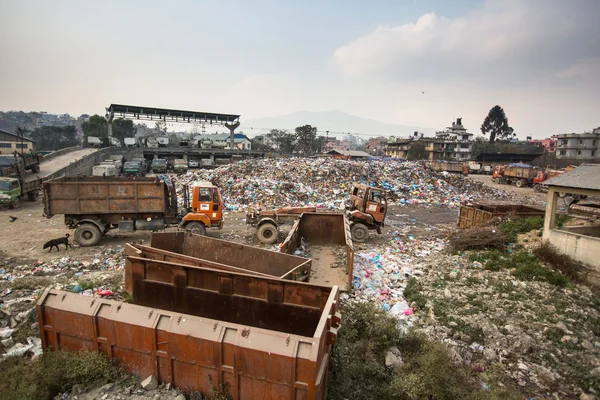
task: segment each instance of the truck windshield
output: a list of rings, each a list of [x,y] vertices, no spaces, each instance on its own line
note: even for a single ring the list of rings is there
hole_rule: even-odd
[[[4,191],[8,191],[10,188],[10,182],[6,181],[2,181],[1,183],[0,181],[0,190]]]
[[[9,166],[15,163],[16,161],[14,157],[12,156],[0,156],[0,166]]]
[[[127,162],[124,164],[124,168],[137,168],[139,167],[139,163],[137,162]]]
[[[158,159],[154,159],[156,160],[153,160],[152,164],[157,165],[166,165],[166,160]]]

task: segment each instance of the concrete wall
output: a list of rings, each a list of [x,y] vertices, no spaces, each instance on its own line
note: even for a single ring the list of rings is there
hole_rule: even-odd
[[[45,177],[48,180],[60,177],[91,176],[92,172],[92,167],[98,164],[102,161],[106,159],[111,155],[116,154],[121,154],[127,159],[138,157],[142,157],[140,148],[126,148],[109,147],[100,150],[72,163],[66,167],[59,170]]]
[[[58,150],[44,156],[44,160],[50,160],[58,156],[74,151],[82,149],[82,147],[80,146],[73,146],[75,147],[70,147]]]
[[[586,232],[587,229],[566,229],[554,228],[557,204],[559,199],[558,192],[565,191],[569,193],[592,196],[596,196],[600,195],[600,190],[590,190],[550,187],[548,193],[543,235],[543,239],[555,247],[560,252],[585,265],[583,273],[583,278],[595,285],[600,285],[600,238],[598,234],[599,227],[590,232]],[[594,236],[589,236],[582,233],[593,233]]]

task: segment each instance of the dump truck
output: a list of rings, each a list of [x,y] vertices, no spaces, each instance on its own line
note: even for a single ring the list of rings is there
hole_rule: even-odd
[[[39,172],[40,168],[39,163],[40,157],[34,154],[22,154],[16,153],[9,156],[0,156],[0,207],[18,208],[21,200],[26,197],[29,201],[34,201],[38,200],[42,179],[34,174],[28,174],[25,170],[29,168],[33,171]]]
[[[125,162],[123,169],[123,174],[128,177],[143,177],[145,174],[145,164],[142,164],[142,162],[138,160],[139,161],[129,161]]]
[[[167,160],[163,159],[153,159],[151,164],[151,168],[153,173],[166,173],[167,171]]]
[[[386,191],[382,188],[355,183],[351,189],[350,198],[345,205],[345,212],[350,224],[352,240],[359,242],[365,242],[369,236],[369,230],[375,230],[380,234],[385,222],[387,212]],[[317,212],[316,207],[285,207],[275,210],[264,210],[252,209],[246,215],[246,223],[257,228],[256,234],[259,241],[265,244],[272,244],[277,241],[279,234],[279,227],[284,224],[293,223],[305,212]]]
[[[493,172],[492,167],[489,165],[485,165],[480,162],[474,161],[469,161],[468,164],[469,173],[476,174],[485,174],[489,175]]]
[[[500,222],[508,217],[513,218],[544,217],[545,213],[544,209],[526,205],[514,203],[494,202],[478,202],[474,203],[461,203],[458,220],[458,228],[465,229],[485,226]]]
[[[191,188],[184,187],[184,204],[180,206],[177,202],[177,195],[174,187],[167,175],[151,178],[105,178],[89,177],[61,178],[48,181],[43,184],[44,200],[44,214],[48,219],[57,214],[63,214],[66,226],[70,229],[75,229],[74,239],[82,246],[94,246],[110,229],[118,229],[122,232],[131,232],[137,230],[162,230],[169,226],[177,226],[182,229],[187,229],[200,234],[205,234],[207,228],[223,228],[223,203],[218,188],[209,183],[200,183]],[[188,189],[192,192],[192,200],[190,205]]]
[[[176,172],[180,172],[178,173],[184,172],[188,169],[188,165],[185,159],[175,159],[173,163],[173,170]]]
[[[495,171],[492,178],[495,183],[502,184],[514,184],[518,187],[530,186],[533,185],[534,179],[537,176],[539,169],[526,164],[517,163],[519,164],[513,164],[506,166],[499,166]]]
[[[465,163],[461,162],[450,161],[440,160],[429,161],[429,168],[434,171],[439,172],[457,173],[461,173],[468,176],[469,169]]]
[[[118,176],[118,171],[114,165],[110,165],[108,164],[106,165],[101,165],[93,166],[92,169],[92,176],[97,177],[114,177]]]
[[[138,146],[138,142],[136,138],[134,137],[125,137],[124,139],[124,143],[125,147],[136,147]]]

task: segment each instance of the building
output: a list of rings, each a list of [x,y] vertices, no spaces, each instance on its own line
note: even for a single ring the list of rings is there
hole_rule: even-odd
[[[586,224],[578,224],[574,226],[556,226],[557,207],[561,207],[564,203],[559,197],[566,195],[563,200],[575,196],[584,196],[595,197],[600,196],[600,165],[584,165],[564,173],[547,181],[548,189],[543,235],[543,239],[553,246],[560,252],[583,264],[581,272],[582,278],[595,285],[600,284],[600,226],[596,223]],[[582,200],[574,206],[569,207],[572,212],[577,214],[588,209],[593,213],[596,209],[593,203],[587,203]]]
[[[327,155],[333,156],[334,158],[347,159],[365,159],[371,156],[367,153],[363,151],[347,150],[332,150],[328,152],[327,151]]]
[[[550,137],[552,138],[540,139],[532,139],[528,140],[528,143],[534,145],[541,147],[543,147],[546,151],[550,153],[554,153],[556,151],[557,143],[557,137],[555,136]]]
[[[0,130],[0,154],[11,154],[17,151],[29,152],[30,151],[35,150],[35,141],[31,139],[25,137],[21,138],[21,137],[17,135],[4,130]]]
[[[407,159],[409,150],[410,149],[410,145],[414,138],[409,138],[407,139],[397,139],[393,142],[388,142],[386,143],[384,152],[386,157],[395,158]]]
[[[556,157],[559,158],[585,160],[592,160],[600,158],[600,126],[591,132],[581,133],[580,134],[574,133],[556,135],[557,140]]]
[[[372,155],[377,156],[381,156],[385,154],[385,148],[387,140],[383,137],[377,137],[375,138],[370,138],[367,147],[367,152]]]
[[[468,133],[462,124],[462,118],[457,118],[456,122],[453,122],[452,126],[446,128],[446,130],[436,132],[433,148],[433,159],[456,160],[466,160],[470,159],[473,145],[473,140],[474,134]]]

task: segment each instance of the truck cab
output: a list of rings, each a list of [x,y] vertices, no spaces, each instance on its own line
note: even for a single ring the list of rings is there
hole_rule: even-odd
[[[167,171],[167,160],[163,159],[153,159],[152,162],[151,167],[153,172],[155,173],[159,172],[160,173],[166,173]]]
[[[223,226],[223,217],[224,205],[218,188],[209,182],[197,182],[191,188],[191,204],[187,214],[185,214],[179,227],[200,234],[204,235],[207,228],[214,227],[221,229]]]
[[[0,177],[0,205],[4,207],[16,208],[19,206],[20,200],[19,200],[22,195],[22,189],[18,178],[4,177]]]
[[[350,198],[346,205],[346,211],[351,224],[352,239],[358,242],[364,242],[368,237],[368,230],[376,230],[380,235],[382,226],[384,228],[387,211],[386,190],[379,187],[374,187],[362,184],[354,184],[350,194]]]
[[[123,172],[125,176],[139,177],[144,176],[145,170],[145,165],[142,165],[141,161],[128,161],[124,163]]]

